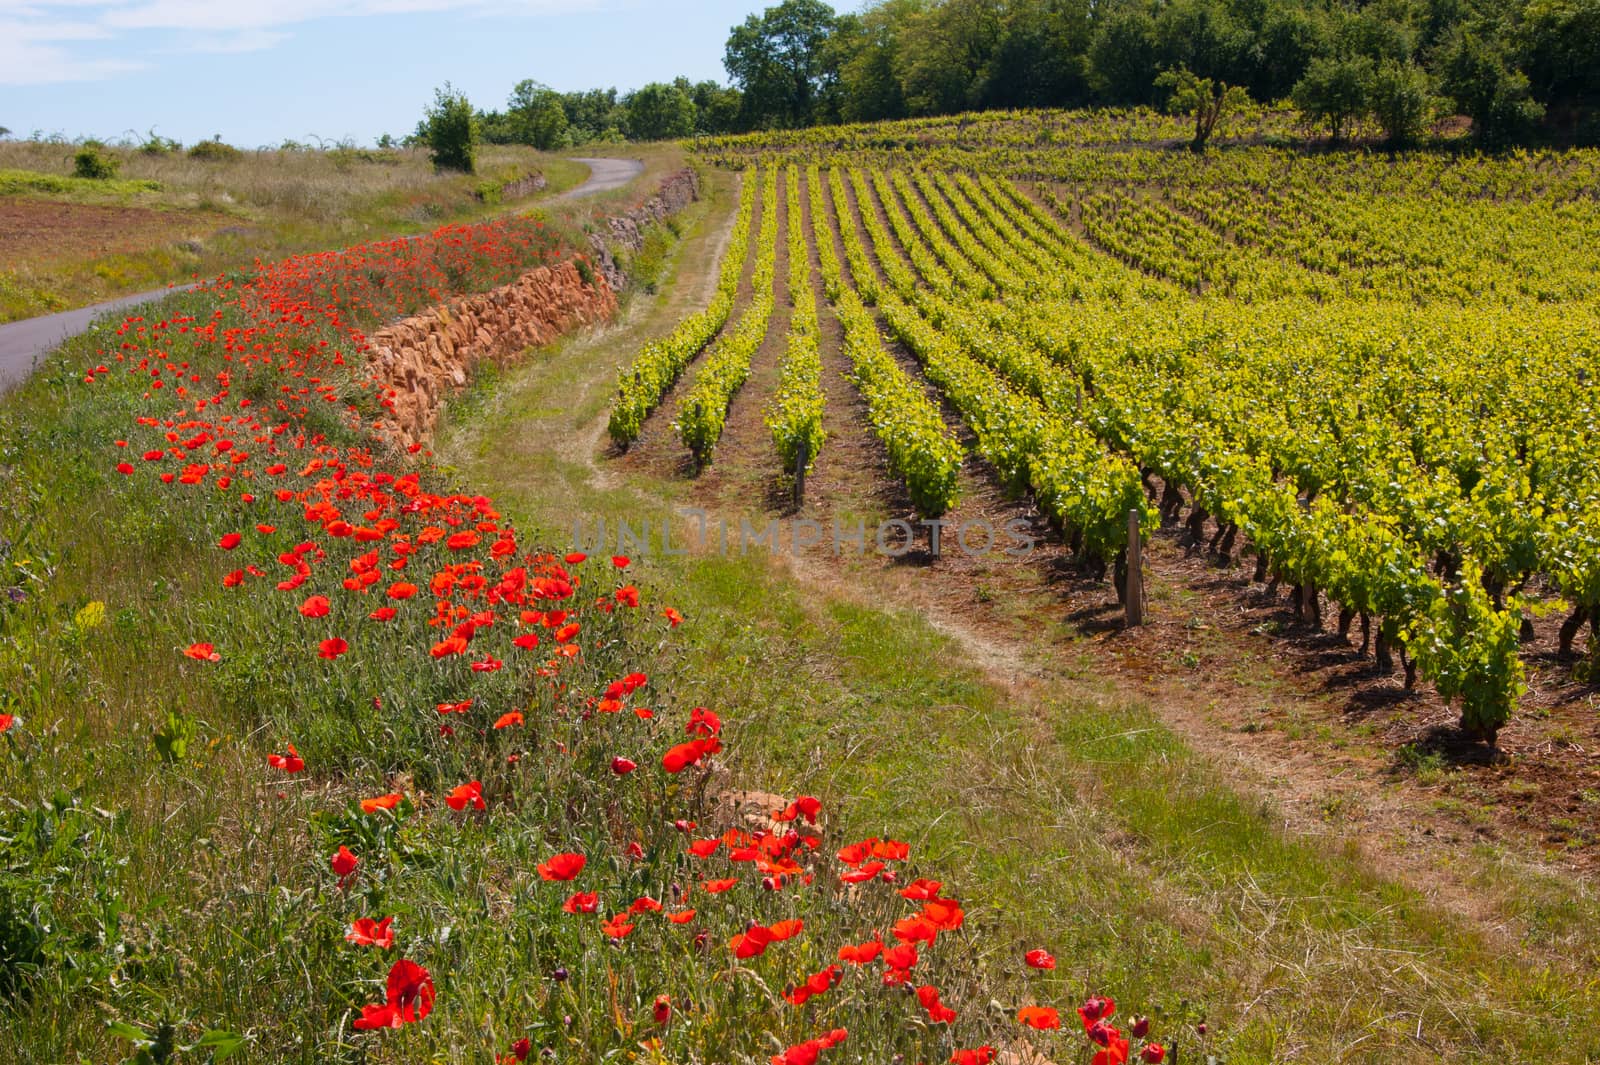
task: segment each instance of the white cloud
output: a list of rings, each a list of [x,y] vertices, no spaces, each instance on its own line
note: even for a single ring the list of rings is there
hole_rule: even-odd
[[[270,49],[290,38],[289,28],[321,17],[360,18],[453,11],[466,15],[535,16],[595,9],[606,5],[606,0],[0,0],[0,84],[22,85],[97,80],[145,68],[145,64],[129,59],[88,57],[64,46],[71,42],[128,40],[154,32],[162,36],[162,51],[238,53]],[[131,46],[129,52],[146,50]]]

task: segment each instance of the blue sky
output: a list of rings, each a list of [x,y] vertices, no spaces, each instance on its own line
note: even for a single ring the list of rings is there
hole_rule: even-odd
[[[150,129],[187,143],[219,134],[230,143],[249,148],[317,136],[369,143],[383,133],[404,134],[413,128],[436,87],[448,79],[481,107],[501,107],[515,81],[531,77],[562,90],[615,86],[622,90],[680,74],[726,81],[720,58],[729,28],[775,0],[262,0],[0,0],[0,124],[22,137],[33,131],[110,139]]]

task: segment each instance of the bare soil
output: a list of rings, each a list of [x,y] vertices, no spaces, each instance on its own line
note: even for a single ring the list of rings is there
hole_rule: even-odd
[[[217,229],[231,223],[229,217],[216,213],[95,205],[24,198],[0,198],[0,262],[8,268],[37,268],[80,263],[111,255],[136,253],[163,247],[185,240],[204,240]]]

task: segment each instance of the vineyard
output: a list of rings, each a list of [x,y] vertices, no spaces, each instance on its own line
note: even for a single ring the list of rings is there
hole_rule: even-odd
[[[950,508],[965,446],[1008,491],[1026,495],[1088,570],[1125,594],[1130,512],[1145,539],[1162,526],[1181,528],[1184,546],[1225,566],[1250,563],[1253,580],[1287,592],[1296,622],[1358,638],[1382,675],[1401,667],[1406,689],[1425,682],[1457,710],[1464,735],[1492,743],[1526,691],[1525,650],[1549,628],[1572,677],[1584,682],[1600,654],[1600,457],[1594,376],[1600,369],[1600,206],[1594,196],[1600,165],[1593,153],[1310,157],[1250,146],[1199,157],[1156,149],[1103,150],[1141,132],[1125,124],[986,116],[958,124],[930,122],[709,140],[697,144],[707,161],[744,172],[739,236],[731,243],[715,305],[663,345],[677,355],[666,373],[654,347],[626,371],[611,436],[626,448],[645,426],[627,412],[656,406],[681,372],[694,375],[675,426],[700,467],[713,460],[719,426],[769,318],[778,184],[788,202],[788,262],[803,264],[808,240],[874,433],[920,517],[934,520]],[[792,471],[799,448],[814,462],[822,443],[805,278],[790,274],[796,316],[773,414],[773,465]],[[725,339],[706,325],[737,287],[757,187],[762,200],[750,305]],[[964,446],[939,408],[959,419]]]

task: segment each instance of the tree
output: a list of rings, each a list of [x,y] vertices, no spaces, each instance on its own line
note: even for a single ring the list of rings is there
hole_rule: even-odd
[[[1368,111],[1373,75],[1373,62],[1363,56],[1339,59],[1325,57],[1314,61],[1302,79],[1293,87],[1292,98],[1297,109],[1313,123],[1327,123],[1334,143],[1342,140],[1350,124]]]
[[[690,136],[695,131],[696,109],[691,94],[678,84],[649,83],[625,97],[623,102],[625,131],[630,140],[656,141]]]
[[[904,30],[905,46],[901,51],[897,71],[908,109],[913,114],[945,114],[982,107],[1005,30],[1002,0],[946,0],[913,16]]]
[[[417,131],[418,140],[428,148],[436,169],[449,169],[473,173],[479,132],[477,116],[466,96],[446,82],[442,88],[436,89],[434,102],[426,111]]]
[[[738,129],[741,106],[741,95],[738,89],[721,85],[714,81],[705,80],[691,85],[689,90],[695,109],[695,133],[702,135],[717,135],[733,132]]]
[[[1474,138],[1487,147],[1498,148],[1523,135],[1543,114],[1543,107],[1529,97],[1529,79],[1521,72],[1510,68],[1499,46],[1471,33],[1460,33],[1446,49],[1439,65],[1442,88],[1458,109],[1472,118]]]
[[[810,125],[818,118],[818,105],[835,73],[825,63],[826,47],[836,22],[834,10],[821,0],[788,0],[765,10],[761,16],[751,15],[731,32],[725,48],[724,65],[731,79],[741,89],[745,124],[752,128],[773,125],[792,128]]]
[[[507,105],[510,130],[514,141],[532,146],[540,150],[549,151],[564,147],[567,141],[568,121],[560,94],[551,88],[531,79],[525,79],[514,86]]]
[[[1105,12],[1097,17],[1097,24],[1088,53],[1089,82],[1102,99],[1116,103],[1144,103],[1150,100],[1153,81],[1159,72],[1156,54],[1156,24],[1143,0],[1124,0],[1106,8]]]
[[[905,118],[908,113],[898,71],[902,66],[906,29],[912,17],[926,8],[926,0],[885,0],[860,14],[840,17],[830,38],[828,64],[838,71],[839,116],[845,121],[870,121]]]
[[[1202,151],[1222,115],[1245,106],[1249,101],[1249,95],[1243,87],[1208,78],[1200,78],[1185,67],[1165,72],[1156,79],[1156,86],[1171,90],[1166,103],[1166,110],[1170,113],[1191,115],[1195,121],[1195,132],[1189,148],[1196,152]]]
[[[1402,146],[1415,142],[1426,128],[1432,103],[1429,79],[1425,71],[1413,64],[1388,61],[1378,66],[1372,78],[1369,103],[1372,115],[1385,132],[1391,146]]]

